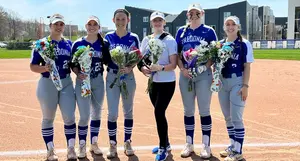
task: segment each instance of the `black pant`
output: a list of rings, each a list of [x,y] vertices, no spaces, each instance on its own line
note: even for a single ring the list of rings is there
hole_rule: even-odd
[[[174,93],[176,84],[175,81],[173,82],[162,82],[156,83],[158,82],[153,82],[152,90],[149,95],[152,103],[155,109],[156,110],[154,110],[158,133],[160,141],[160,145],[159,143],[160,148],[166,148],[169,143],[168,134],[168,125],[165,114],[167,108]]]

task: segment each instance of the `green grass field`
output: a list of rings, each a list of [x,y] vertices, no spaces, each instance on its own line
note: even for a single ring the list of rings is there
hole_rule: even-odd
[[[254,58],[257,59],[265,59],[284,60],[300,60],[300,49],[290,49],[278,50],[275,49],[271,50],[254,50]],[[0,49],[0,59],[5,59],[24,58],[30,58],[31,54],[31,50],[8,50],[1,48]]]
[[[283,60],[300,60],[300,49],[274,49],[270,50],[254,50],[254,58],[257,59],[266,59]]]
[[[31,56],[31,50],[9,50],[1,48],[0,49],[0,59],[8,59],[23,58],[30,58]]]

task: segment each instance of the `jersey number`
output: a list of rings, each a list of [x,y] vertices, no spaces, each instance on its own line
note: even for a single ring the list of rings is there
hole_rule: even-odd
[[[69,67],[68,63],[70,62],[67,60],[65,60],[63,64],[63,69],[68,69]]]
[[[95,70],[93,71],[97,72],[101,70],[100,69],[101,63],[95,63]]]

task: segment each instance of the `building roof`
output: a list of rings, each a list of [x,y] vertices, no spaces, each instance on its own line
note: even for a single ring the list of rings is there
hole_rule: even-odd
[[[178,15],[178,14],[174,15],[169,15],[165,17],[166,22],[173,22],[176,18]]]
[[[134,8],[134,9],[144,10],[144,11],[148,11],[148,12],[154,12],[154,11],[158,11],[159,10],[145,9],[145,8],[138,8],[139,7],[125,6],[125,8],[128,7],[128,8]],[[165,12],[162,12],[162,13],[164,13],[165,15],[170,15],[170,13],[165,13]],[[161,11],[160,12],[161,12]]]

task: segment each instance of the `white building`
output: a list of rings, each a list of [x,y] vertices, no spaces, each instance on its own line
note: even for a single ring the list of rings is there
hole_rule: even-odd
[[[288,24],[287,39],[300,39],[300,0],[289,0],[288,3]]]

